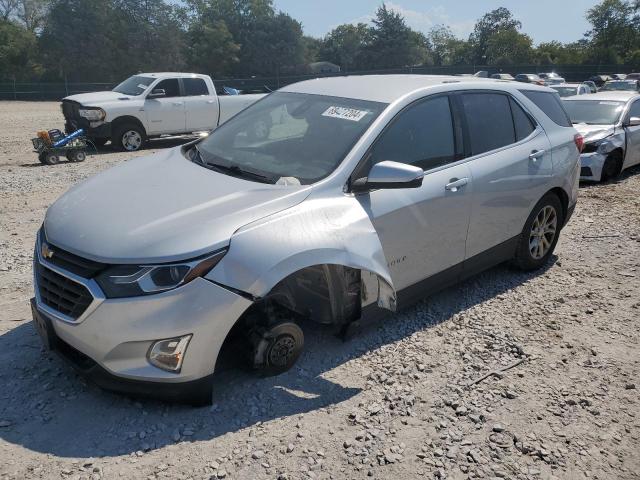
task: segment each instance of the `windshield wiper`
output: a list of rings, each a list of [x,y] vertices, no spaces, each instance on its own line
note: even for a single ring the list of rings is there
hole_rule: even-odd
[[[192,150],[194,152],[191,160],[198,163],[207,168],[237,177],[251,178],[263,183],[274,184],[274,178],[254,172],[243,169],[237,165],[227,165],[205,161],[202,154],[197,145],[195,145]]]
[[[243,169],[237,165],[225,165],[213,163],[205,162],[204,165],[209,168],[219,171],[222,173],[226,173],[239,177],[252,178],[261,182],[266,183],[272,184],[273,180],[271,177],[254,172]]]

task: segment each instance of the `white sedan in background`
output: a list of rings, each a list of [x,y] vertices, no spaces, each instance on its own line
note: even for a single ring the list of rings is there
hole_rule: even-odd
[[[589,85],[582,83],[562,83],[555,85],[550,85],[550,88],[555,89],[562,98],[571,96],[588,94],[592,93]]]
[[[600,92],[595,94],[575,96],[564,99],[564,105],[576,130],[584,137],[584,145],[581,156],[581,166],[580,179],[584,181],[602,181],[616,177],[623,170],[640,163],[640,94],[633,92],[619,91],[617,92]]]

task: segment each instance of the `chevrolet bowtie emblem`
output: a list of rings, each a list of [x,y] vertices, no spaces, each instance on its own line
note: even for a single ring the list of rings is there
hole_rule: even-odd
[[[54,251],[52,251],[47,243],[42,243],[41,250],[41,254],[43,258],[49,259],[53,257],[54,255]]]

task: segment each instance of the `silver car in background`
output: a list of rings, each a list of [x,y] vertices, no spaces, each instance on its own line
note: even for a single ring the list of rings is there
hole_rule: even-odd
[[[345,332],[360,322],[404,308],[427,294],[507,260],[527,271],[545,266],[577,202],[580,140],[554,90],[533,85],[460,77],[388,75],[322,78],[289,85],[252,105],[201,140],[123,163],[73,187],[49,208],[36,242],[34,265],[35,298],[32,302],[34,322],[45,344],[69,360],[80,372],[108,389],[199,403],[211,402],[213,373],[226,352],[264,374],[277,374],[291,368],[302,351],[304,320],[315,321]]]
[[[623,170],[640,163],[640,95],[634,92],[612,91],[564,99],[565,106],[577,131],[584,137],[584,146],[581,156],[581,181],[602,181],[614,178]]]

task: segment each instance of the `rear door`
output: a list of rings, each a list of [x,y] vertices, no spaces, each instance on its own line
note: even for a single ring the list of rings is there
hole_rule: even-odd
[[[210,92],[208,87],[204,79],[195,77],[197,78],[182,78],[186,117],[186,130],[190,132],[197,131],[206,131],[211,130],[217,126],[219,110],[217,96],[214,91]]]
[[[494,247],[502,246],[509,248],[508,241],[520,234],[532,207],[548,189],[548,180],[553,171],[550,143],[544,131],[513,97],[505,93],[492,91],[461,92],[457,97],[465,122],[466,151],[469,158],[468,165],[470,169],[474,187],[470,220],[466,248],[466,259],[471,258]]]
[[[357,197],[369,215],[381,241],[396,291],[401,290],[437,273],[459,265],[463,262],[471,202],[471,174],[466,164],[459,162],[462,158],[462,136],[460,128],[454,128],[454,115],[449,96],[439,94],[414,103],[400,112],[376,141],[363,164],[358,167],[356,177],[365,176],[373,164],[388,160],[420,166],[426,171],[422,187],[393,190],[377,190]]]
[[[158,84],[153,87],[152,91],[160,89],[165,90],[165,96],[156,98],[146,98],[144,105],[144,109],[147,116],[147,134],[154,134],[181,133],[185,131],[186,120],[184,99],[181,93],[179,82],[177,78],[161,80]]]
[[[640,126],[625,126],[626,138],[626,144],[627,142],[625,158],[624,168],[640,163]],[[626,125],[631,117],[636,117],[640,118],[640,99],[634,101],[630,107],[629,112],[625,121]]]

